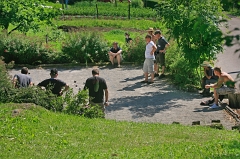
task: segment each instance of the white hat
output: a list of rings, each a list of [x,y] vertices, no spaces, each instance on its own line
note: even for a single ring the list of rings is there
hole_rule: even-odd
[[[210,63],[208,61],[204,61],[201,65],[203,67],[211,67]]]

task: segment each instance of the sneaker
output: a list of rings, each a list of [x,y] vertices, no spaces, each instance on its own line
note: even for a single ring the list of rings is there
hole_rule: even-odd
[[[218,105],[214,103],[211,107],[208,108],[212,109],[216,109],[220,107]]]
[[[121,68],[121,65],[118,65],[118,68]]]
[[[156,73],[155,72],[154,77],[159,77],[159,75],[160,74]]]

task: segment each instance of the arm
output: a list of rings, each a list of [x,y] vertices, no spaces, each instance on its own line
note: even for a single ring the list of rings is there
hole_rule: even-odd
[[[18,77],[14,76],[12,82],[14,89],[16,86],[17,78]]]
[[[170,45],[168,42],[165,46],[164,50],[159,50],[159,52],[164,53],[166,52],[166,50]]]
[[[62,93],[66,91],[69,89],[69,85],[66,84],[63,88],[65,89],[62,89],[59,93],[60,95],[64,94]]]
[[[108,89],[105,89],[105,101],[104,105],[107,106],[108,106],[108,102],[107,104],[108,100]]]
[[[153,45],[152,48],[152,52],[151,50],[150,54],[153,55],[157,48],[156,45]]]
[[[205,88],[220,88],[224,82],[223,78],[219,78],[218,82],[214,84],[206,85]]]

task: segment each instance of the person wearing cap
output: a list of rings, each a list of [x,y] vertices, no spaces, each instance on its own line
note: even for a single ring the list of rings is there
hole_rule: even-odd
[[[99,69],[93,69],[92,72],[92,77],[88,78],[85,83],[84,89],[88,89],[89,91],[89,103],[93,105],[98,105],[102,108],[103,114],[105,110],[105,106],[108,106],[108,88],[105,79],[99,77]],[[105,103],[104,100],[104,93],[105,95]]]
[[[161,78],[166,76],[164,74],[165,72],[165,56],[167,47],[171,46],[170,45],[167,41],[162,35],[160,30],[156,30],[154,34],[156,39],[157,39],[156,43],[157,49],[155,55],[156,60],[155,63],[155,77],[160,76],[159,77]],[[159,64],[161,65],[162,69],[162,74],[159,76]]]
[[[121,58],[122,54],[121,56],[122,51],[123,50],[119,47],[117,42],[115,42],[114,41],[113,46],[110,50],[108,54],[109,54],[109,58],[112,64],[113,67],[114,65],[115,60],[117,60],[118,66],[118,67],[122,67],[120,65],[121,60],[122,56]]]
[[[23,67],[21,70],[21,74],[18,74],[14,75],[12,82],[13,82],[13,87],[15,88],[19,88],[31,86],[33,85],[31,77],[27,74],[30,74],[28,73],[28,69],[27,67]]]
[[[227,73],[222,71],[220,67],[216,67],[212,70],[214,70],[214,74],[219,77],[217,83],[213,84],[208,84],[204,87],[207,89],[212,88],[214,88],[214,102],[212,106],[209,108],[214,109],[219,108],[218,102],[219,96],[220,95],[225,95],[230,93],[234,93],[236,89],[235,84],[235,82],[233,78]]]
[[[152,37],[151,35],[146,35],[145,39],[147,44],[146,45],[145,55],[145,59],[143,67],[143,69],[145,80],[141,82],[143,83],[147,83],[149,84],[154,83],[154,62],[155,58],[154,53],[155,52],[157,48],[153,41],[152,40],[151,41]],[[152,74],[151,75],[151,81],[148,81],[148,73]]]
[[[156,41],[154,33],[154,30],[151,26],[150,29],[149,27],[147,31],[150,36],[151,34],[151,39],[155,44]]]
[[[218,78],[219,77],[215,75],[214,72],[213,68],[212,67],[208,61],[204,61],[200,66],[204,68],[204,77],[202,79],[202,89],[204,89],[202,93],[201,93],[204,97],[213,95],[211,93],[210,95],[210,90],[209,88],[205,88],[205,84],[206,85],[212,84],[217,82]]]
[[[132,42],[132,38],[130,38],[130,34],[129,33],[125,33],[125,40],[127,44],[131,43]]]
[[[54,69],[51,69],[50,74],[51,78],[45,80],[39,83],[38,86],[42,87],[46,87],[44,88],[51,90],[52,93],[58,96],[60,96],[64,93],[63,92],[68,90],[69,89],[69,85],[59,79],[57,79],[58,75],[58,70],[56,68],[52,68]]]

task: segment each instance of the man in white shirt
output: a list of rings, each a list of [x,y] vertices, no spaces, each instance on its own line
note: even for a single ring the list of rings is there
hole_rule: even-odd
[[[145,55],[145,59],[144,63],[143,68],[145,79],[142,83],[146,83],[150,84],[154,83],[154,62],[155,58],[154,53],[155,52],[157,48],[153,41],[152,42],[152,38],[151,35],[146,35],[145,39],[147,44],[146,45]],[[148,73],[151,73],[151,81],[148,81]]]

